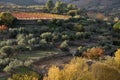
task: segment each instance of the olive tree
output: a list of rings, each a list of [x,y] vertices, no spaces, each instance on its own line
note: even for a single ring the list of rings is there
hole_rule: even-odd
[[[7,12],[4,12],[0,13],[0,19],[3,24],[8,25],[12,25],[13,22],[15,18],[11,13]]]
[[[63,51],[69,51],[69,48],[68,41],[64,40],[66,41],[63,41],[60,45],[60,49]]]
[[[14,50],[12,46],[4,46],[0,49],[1,53],[3,53],[9,56],[9,55],[13,54]]]
[[[114,23],[113,29],[118,32],[120,32],[120,21],[118,21],[115,25]]]
[[[48,0],[45,5],[47,9],[49,12],[53,10],[54,6],[54,4],[52,0]]]
[[[55,4],[54,11],[55,13],[62,14],[66,12],[67,10],[67,5],[65,3],[61,1],[57,1]]]
[[[43,39],[46,39],[46,41],[51,41],[52,39],[52,33],[50,32],[47,32],[43,33],[39,36]]]

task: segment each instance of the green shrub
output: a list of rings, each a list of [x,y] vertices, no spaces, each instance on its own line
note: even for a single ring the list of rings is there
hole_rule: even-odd
[[[70,11],[66,13],[71,16],[72,16],[72,17],[77,15],[78,11],[77,13],[77,10],[68,10]]]
[[[6,65],[8,65],[10,61],[10,58],[4,58],[2,59],[1,57],[0,62],[0,71],[4,71],[2,70],[4,69]]]
[[[6,54],[8,56],[12,55],[14,51],[13,47],[11,46],[3,46],[0,50],[0,52]]]
[[[86,39],[90,38],[91,33],[85,32],[76,32],[76,38],[79,39]]]
[[[15,48],[15,50],[17,53],[27,51],[31,50],[31,47],[24,45],[17,45]]]
[[[76,38],[79,39],[83,38],[83,34],[85,33],[82,32],[76,32]]]
[[[79,22],[80,18],[72,17],[67,20],[69,22]]]
[[[41,39],[40,44],[40,48],[43,49],[48,49],[48,44],[46,40],[45,39]]]
[[[54,4],[52,0],[48,0],[45,5],[45,6],[49,12],[53,12],[52,11],[54,7]]]
[[[46,41],[51,41],[52,39],[52,33],[50,32],[47,32],[43,33],[39,36],[43,39],[46,39]]]
[[[113,27],[114,31],[120,32],[120,21],[119,21],[115,24],[114,25]]]
[[[30,38],[32,39],[28,40],[28,43],[31,45],[39,44],[39,39],[35,38]]]
[[[66,40],[64,41],[60,44],[60,49],[63,51],[69,51],[69,46],[67,41]]]
[[[14,45],[14,42],[16,41],[11,40],[7,40],[6,43],[9,47],[10,46]]]
[[[62,40],[68,40],[69,38],[70,37],[66,34],[64,35],[62,35]]]
[[[53,35],[52,42],[56,42],[60,41],[60,39],[58,35]]]
[[[57,20],[56,23],[57,26],[64,26],[64,20]]]
[[[65,26],[65,28],[71,30],[71,31],[74,30],[74,26],[76,26],[72,23],[66,23]]]
[[[44,24],[49,23],[44,20],[40,19],[41,20],[37,20],[37,23],[40,25],[46,25]]]
[[[32,72],[25,73],[21,73],[13,74],[12,77],[8,78],[8,80],[42,80],[42,78],[38,73],[31,71]]]
[[[54,12],[54,13],[63,14],[67,12],[67,6],[64,2],[60,1],[58,1],[55,3]]]
[[[75,28],[76,31],[80,32],[84,32],[84,27],[81,25],[76,25]]]
[[[113,45],[115,45],[120,46],[120,39],[117,39],[113,40]]]
[[[77,48],[75,56],[82,56],[84,51],[85,51],[86,48],[81,46]]]
[[[77,6],[74,4],[68,4],[67,6],[68,10],[73,10],[77,9]]]
[[[21,66],[23,66],[23,62],[19,60],[16,59],[12,61],[8,64],[10,65],[7,65],[3,70],[3,71],[8,72],[12,71],[11,70]]]
[[[27,67],[31,65],[33,62],[33,60],[27,60],[22,64]]]

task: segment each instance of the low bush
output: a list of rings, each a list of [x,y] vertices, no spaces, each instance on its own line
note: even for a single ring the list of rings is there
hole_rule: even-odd
[[[120,32],[120,21],[119,21],[115,24],[114,25],[113,27],[114,31]]]
[[[119,80],[120,78],[120,73],[118,69],[115,65],[115,63],[114,58],[108,57],[107,56],[107,61],[103,62],[105,61],[88,61],[87,59],[81,58],[73,58],[69,64],[65,64],[62,69],[56,66],[49,67],[51,68],[48,71],[48,75],[44,77],[44,79],[42,80]],[[90,62],[90,66],[89,64]]]
[[[8,78],[8,80],[42,80],[41,76],[37,73],[32,71],[31,72],[25,73],[21,73],[13,74],[12,77]]]
[[[77,48],[75,56],[82,56],[84,51],[86,50],[86,48],[81,46]]]
[[[77,39],[87,39],[91,37],[91,35],[90,37],[91,33],[85,32],[76,32],[76,35],[75,35]]]
[[[97,64],[92,65],[92,74],[95,80],[119,80],[120,78],[119,74],[120,76],[120,74],[118,70],[112,67],[101,63],[97,63]]]
[[[103,49],[99,47],[94,47],[89,49],[83,53],[83,56],[90,59],[98,59],[98,58],[103,56],[104,52],[104,49]]]
[[[0,52],[7,55],[8,56],[12,55],[14,51],[14,50],[12,46],[3,46],[0,50]]]
[[[115,53],[115,60],[120,67],[120,49],[118,49]]]
[[[50,32],[47,32],[43,33],[39,36],[43,39],[46,39],[46,41],[51,41],[52,37],[52,33]]]
[[[67,63],[61,71],[60,68],[56,67],[57,66],[52,66],[49,70],[48,72],[48,76],[45,76],[44,80],[93,80],[91,75],[89,71],[88,73],[88,65],[86,64],[86,60],[81,58],[74,58],[68,65]]]
[[[64,40],[66,41],[63,41],[60,45],[60,49],[63,51],[69,51],[69,48],[68,41]]]
[[[79,32],[84,32],[84,27],[80,24],[75,26],[75,30]]]

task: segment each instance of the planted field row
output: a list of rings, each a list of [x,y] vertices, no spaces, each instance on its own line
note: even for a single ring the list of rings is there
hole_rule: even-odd
[[[26,19],[28,20],[31,19],[29,20],[33,19],[31,20],[36,19],[65,19],[69,18],[69,16],[63,15],[52,14],[44,13],[27,13],[22,12],[18,13],[12,13],[12,15],[18,19]]]

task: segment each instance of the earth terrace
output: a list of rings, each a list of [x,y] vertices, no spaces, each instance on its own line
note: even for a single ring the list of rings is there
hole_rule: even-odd
[[[45,19],[66,19],[70,18],[70,16],[64,15],[51,14],[47,13],[30,13],[21,12],[17,13],[13,13],[11,14],[19,20],[32,20]]]

